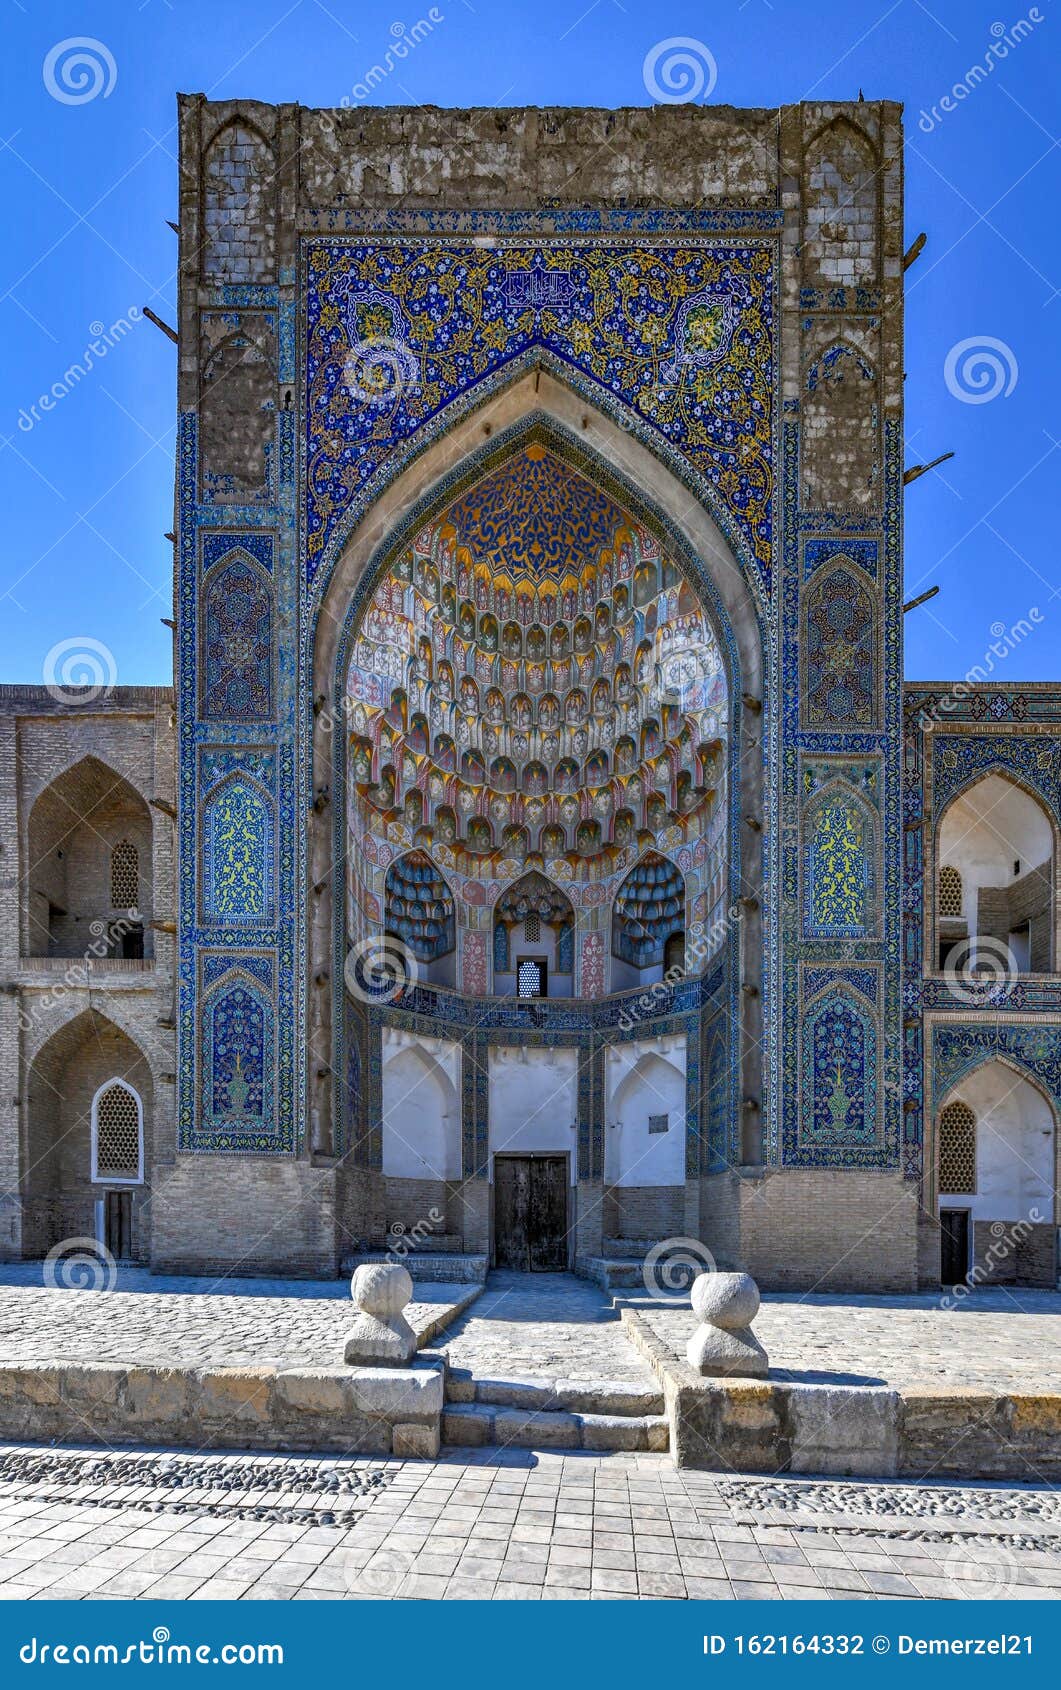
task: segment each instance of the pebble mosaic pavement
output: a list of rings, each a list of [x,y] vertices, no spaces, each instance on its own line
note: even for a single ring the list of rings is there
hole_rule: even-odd
[[[675,1471],[665,1456],[484,1450],[423,1462],[129,1452],[109,1453],[0,1447],[0,1599],[468,1599],[735,1599],[1056,1598],[1061,1591],[1061,1507],[1056,1493],[1040,1488],[887,1485],[849,1481],[744,1480]]]

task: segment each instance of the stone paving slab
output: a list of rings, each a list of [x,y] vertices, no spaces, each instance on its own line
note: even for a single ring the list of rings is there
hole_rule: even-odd
[[[205,1599],[787,1600],[973,1598],[1056,1600],[1061,1590],[1061,1505],[1049,1487],[828,1483],[676,1472],[663,1456],[497,1450],[453,1453],[440,1461],[316,1461],[293,1457],[175,1455],[149,1450],[101,1456],[96,1451],[0,1448],[0,1600]]]
[[[482,1296],[450,1329],[437,1347],[444,1350],[452,1368],[480,1380],[525,1382],[532,1393],[537,1386],[551,1396],[556,1383],[614,1381],[639,1386],[653,1395],[657,1388],[654,1375],[625,1336],[611,1298],[597,1286],[568,1274],[524,1273],[491,1272]]]
[[[771,1377],[799,1383],[886,1386],[894,1390],[917,1386],[965,1387],[998,1393],[1045,1394],[1061,1392],[1061,1292],[994,1288],[974,1291],[948,1309],[941,1296],[765,1295],[753,1328],[768,1352]],[[674,1355],[684,1361],[685,1347],[695,1322],[689,1305],[637,1299],[635,1311]]]
[[[42,1287],[40,1263],[0,1268],[0,1362],[103,1361],[126,1365],[237,1366],[325,1366],[343,1362],[343,1337],[354,1315],[347,1281],[314,1282],[189,1279],[151,1275],[143,1270],[122,1270],[114,1291]],[[406,1314],[424,1345],[480,1294],[480,1285],[419,1282]]]

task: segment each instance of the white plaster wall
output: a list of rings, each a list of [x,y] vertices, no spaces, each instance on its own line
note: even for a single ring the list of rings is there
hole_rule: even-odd
[[[405,1178],[458,1180],[461,1176],[461,1053],[458,1043],[421,1036],[396,1028],[384,1028],[382,1054],[382,1157],[384,1174]]]
[[[1052,1110],[1041,1092],[1003,1063],[991,1062],[974,1072],[945,1102],[964,1101],[977,1117],[977,1193],[973,1196],[940,1194],[941,1207],[969,1209],[974,1219],[1007,1221],[1031,1220],[1036,1209],[1039,1222],[1049,1224],[1054,1220],[1055,1131]]]
[[[539,931],[539,938],[532,943],[525,938],[525,925],[521,923],[509,930],[509,959],[513,966],[510,971],[495,973],[493,993],[499,996],[515,994],[517,985],[515,965],[520,956],[546,958],[548,970],[547,997],[569,997],[573,995],[573,978],[570,972],[561,973],[557,970],[558,934],[556,929],[542,921]]]
[[[491,1153],[565,1152],[570,1154],[572,1183],[577,1176],[577,1084],[578,1052],[572,1048],[551,1049],[490,1046],[488,1064],[489,1143]]]
[[[606,1064],[605,1184],[622,1186],[676,1186],[685,1182],[686,1092],[686,1039],[678,1035],[649,1041],[633,1041],[608,1048]],[[666,1133],[649,1134],[648,1116],[667,1113],[671,1122]]]
[[[939,868],[950,864],[961,872],[963,884],[963,915],[971,935],[977,931],[977,894],[980,888],[1002,888],[1050,860],[1054,843],[1047,813],[1024,791],[997,774],[985,777],[947,809],[940,829]],[[1014,875],[1013,864],[1020,860],[1019,874]]]

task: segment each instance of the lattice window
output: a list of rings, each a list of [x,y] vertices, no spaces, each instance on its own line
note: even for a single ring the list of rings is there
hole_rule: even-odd
[[[524,931],[527,942],[534,944],[539,942],[541,925],[538,913],[531,912],[526,916]]]
[[[524,958],[519,961],[517,972],[517,995],[522,998],[529,998],[545,996],[546,972],[544,961]]]
[[[963,891],[961,874],[957,868],[949,865],[941,867],[939,875],[939,914],[941,918],[961,918],[963,911],[962,907]]]
[[[942,1110],[939,1129],[939,1188],[942,1195],[971,1195],[976,1193],[976,1118],[972,1109],[964,1102],[956,1101]]]
[[[137,909],[139,896],[139,859],[137,847],[127,839],[122,839],[114,846],[111,856],[111,907],[115,909],[132,910]]]
[[[139,1181],[142,1176],[142,1136],[140,1103],[136,1093],[122,1082],[114,1080],[98,1095],[95,1104],[95,1148],[93,1178],[100,1180]]]

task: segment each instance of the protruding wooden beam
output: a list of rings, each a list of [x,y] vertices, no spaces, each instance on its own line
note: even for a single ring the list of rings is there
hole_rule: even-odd
[[[903,268],[904,272],[914,264],[921,254],[926,244],[927,238],[926,232],[920,232],[905,254],[903,260]]]
[[[928,472],[954,457],[955,453],[951,451],[943,454],[926,464],[912,466],[904,471],[903,486],[909,485]]]
[[[144,306],[142,310],[144,316],[165,334],[174,344],[178,344],[178,335],[176,331],[148,307]]]
[[[939,585],[932,587],[925,592],[908,601],[903,604],[902,609],[904,614],[917,607],[936,596],[940,590]]]

